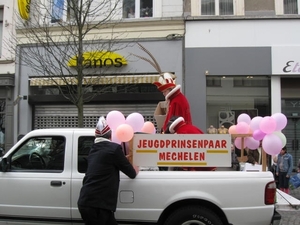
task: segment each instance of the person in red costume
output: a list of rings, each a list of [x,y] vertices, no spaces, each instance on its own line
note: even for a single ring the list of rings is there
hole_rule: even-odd
[[[162,73],[158,81],[153,83],[153,84],[157,86],[158,90],[162,92],[165,97],[165,98],[167,105],[167,112],[165,120],[162,128],[162,132],[165,132],[167,125],[168,121],[174,116],[180,116],[184,118],[186,124],[192,124],[192,119],[190,111],[190,106],[188,101],[186,97],[182,94],[181,89],[181,85],[176,85],[174,79],[172,78],[176,76],[171,73]]]
[[[184,119],[183,117],[175,116],[168,121],[167,126],[165,133],[168,134],[203,134],[203,131],[201,130],[197,127],[191,124],[187,124]],[[185,171],[215,171],[216,169],[216,167],[182,167],[181,169]]]

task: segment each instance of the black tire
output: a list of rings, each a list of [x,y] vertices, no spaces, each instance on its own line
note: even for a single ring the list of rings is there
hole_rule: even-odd
[[[169,216],[164,224],[165,225],[223,225],[223,224],[219,217],[215,213],[210,210],[209,209],[198,206],[186,206],[176,210]]]

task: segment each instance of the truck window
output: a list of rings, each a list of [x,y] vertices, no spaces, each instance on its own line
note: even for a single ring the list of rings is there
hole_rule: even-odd
[[[78,172],[83,173],[85,173],[87,169],[87,157],[92,146],[94,142],[95,137],[93,136],[80,136],[78,140]]]
[[[24,171],[28,172],[28,170],[32,171],[43,172],[62,172],[64,168],[65,148],[65,138],[61,136],[44,136],[42,137],[34,137],[29,139],[18,149],[9,157],[10,163],[10,171]]]

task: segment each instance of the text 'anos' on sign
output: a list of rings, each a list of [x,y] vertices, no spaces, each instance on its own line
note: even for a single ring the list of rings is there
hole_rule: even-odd
[[[134,134],[132,147],[133,159],[133,164],[139,166],[156,166],[185,167],[231,167],[231,134]]]
[[[127,65],[127,60],[121,55],[117,53],[109,51],[92,51],[90,52],[84,52],[82,55],[82,65],[86,68],[99,68],[111,66],[117,67],[121,67],[125,65]],[[68,62],[68,67],[73,67],[77,66],[78,58],[78,56],[73,56]]]

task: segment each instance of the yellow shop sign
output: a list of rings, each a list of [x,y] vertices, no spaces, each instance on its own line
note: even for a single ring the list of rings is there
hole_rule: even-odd
[[[28,20],[30,15],[30,6],[31,0],[18,0],[18,6],[20,17],[25,20]]]
[[[83,55],[83,65],[87,68],[95,68],[99,67],[101,68],[107,66],[122,67],[123,65],[127,65],[127,62],[125,58],[119,54],[114,52],[106,51],[93,51],[91,52],[84,52]],[[77,66],[77,56],[73,56],[68,62],[68,66],[72,67]]]

